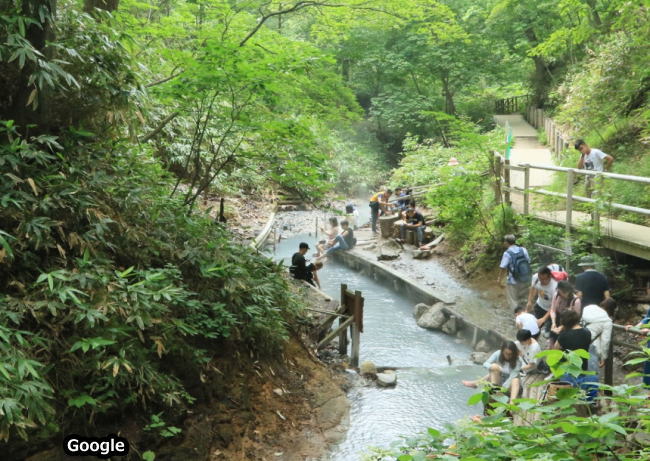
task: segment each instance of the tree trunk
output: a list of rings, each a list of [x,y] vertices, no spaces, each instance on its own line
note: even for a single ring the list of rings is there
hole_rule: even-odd
[[[84,0],[84,10],[89,13],[92,13],[96,8],[111,12],[117,10],[119,5],[119,0]]]
[[[443,95],[445,99],[445,113],[451,115],[455,115],[456,111],[455,108],[455,104],[453,98],[453,93],[451,90],[449,83],[449,79],[447,75],[444,75],[441,79],[443,90]]]
[[[37,70],[32,62],[27,61],[22,69],[18,69],[15,62],[11,65],[16,69],[16,78],[13,84],[14,90],[10,105],[7,114],[3,114],[3,118],[14,120],[21,131],[26,133],[28,124],[40,125],[41,120],[39,116],[42,112],[42,108],[35,110],[27,104],[31,94],[36,89],[34,84],[29,84],[30,75]],[[46,51],[46,42],[54,39],[51,25],[56,13],[56,0],[41,1],[37,0],[22,1],[21,14],[33,21],[25,30],[25,39],[38,51],[46,57],[50,54]],[[43,100],[43,95],[38,95],[39,101]],[[39,126],[39,132],[47,127]]]

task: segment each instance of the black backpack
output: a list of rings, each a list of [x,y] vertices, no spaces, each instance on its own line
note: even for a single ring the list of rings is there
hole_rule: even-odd
[[[518,247],[520,251],[516,252],[507,250],[510,255],[510,261],[509,270],[516,282],[521,283],[530,283],[532,278],[532,273],[530,264],[522,248]]]

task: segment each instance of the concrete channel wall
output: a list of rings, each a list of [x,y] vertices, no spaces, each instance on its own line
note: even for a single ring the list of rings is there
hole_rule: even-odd
[[[431,305],[441,302],[447,305],[443,309],[448,318],[455,317],[458,331],[457,336],[461,338],[474,347],[481,341],[485,341],[491,350],[499,349],[502,342],[510,339],[495,331],[483,328],[467,320],[453,310],[454,301],[449,298],[426,287],[421,286],[416,282],[394,270],[378,262],[370,260],[353,250],[334,252],[334,257],[352,270],[359,271],[374,279],[391,285],[394,290],[412,300],[414,304],[421,303]],[[250,246],[256,249],[262,249],[270,236],[277,212],[274,211],[262,231]],[[338,302],[319,290],[315,289],[318,295],[328,298],[338,306]],[[336,306],[332,306],[333,311],[337,311]]]
[[[483,328],[467,320],[452,309],[454,301],[425,287],[421,286],[411,279],[380,263],[368,259],[353,250],[344,252],[340,251],[334,253],[336,259],[355,271],[359,271],[376,280],[390,285],[397,292],[409,298],[414,304],[421,303],[432,305],[439,302],[446,304],[443,310],[448,318],[455,317],[458,331],[457,336],[463,339],[474,347],[481,341],[485,341],[491,350],[499,349],[503,341],[512,340],[495,331]]]

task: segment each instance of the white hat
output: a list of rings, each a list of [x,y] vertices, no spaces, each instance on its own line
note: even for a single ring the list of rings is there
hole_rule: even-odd
[[[450,166],[454,166],[459,165],[459,161],[454,157],[451,157],[448,162],[447,165]]]

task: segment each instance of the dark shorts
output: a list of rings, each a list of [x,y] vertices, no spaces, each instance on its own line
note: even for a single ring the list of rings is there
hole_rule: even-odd
[[[547,313],[547,311],[542,308],[537,304],[535,304],[534,309],[534,314],[537,319],[540,319],[544,317]],[[540,327],[541,329],[545,328],[550,329],[551,323],[551,321],[550,316],[545,323]]]

